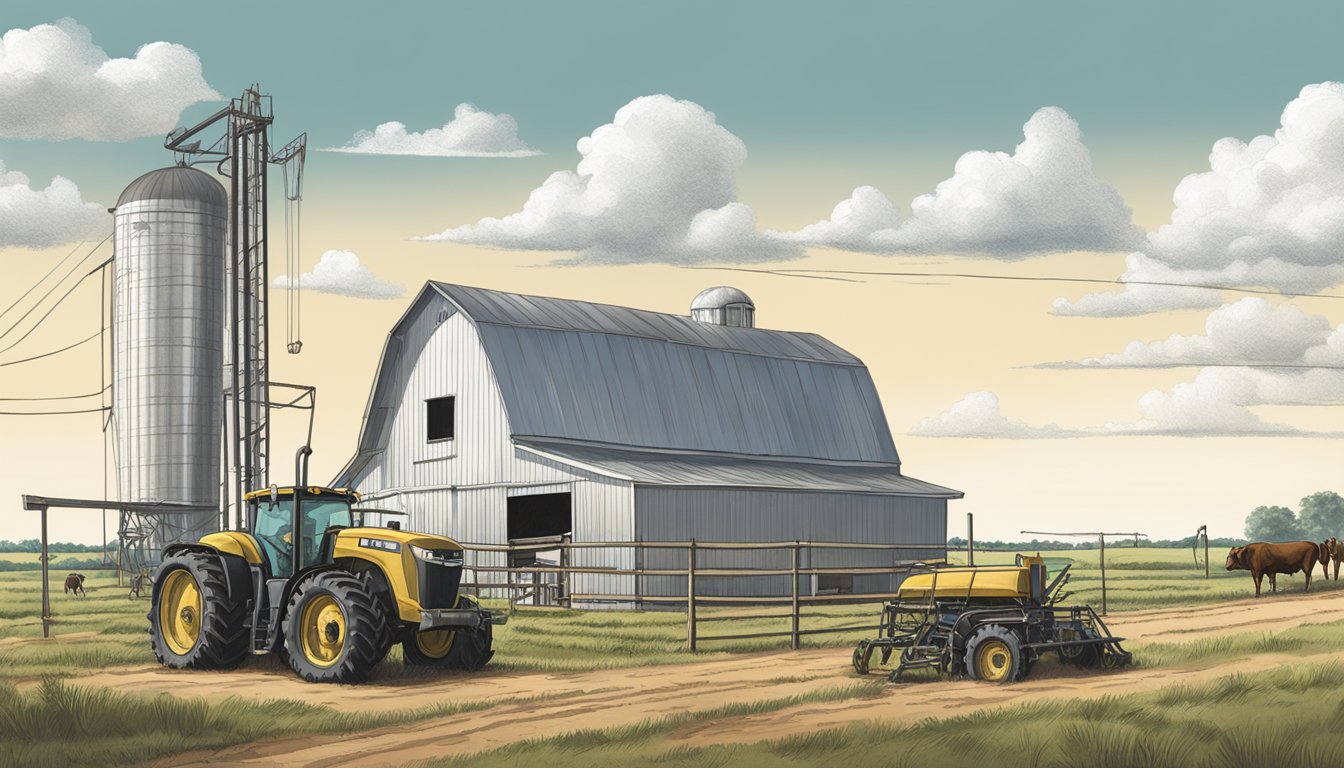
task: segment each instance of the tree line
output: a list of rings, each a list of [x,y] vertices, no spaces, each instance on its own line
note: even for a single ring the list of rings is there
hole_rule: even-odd
[[[1292,541],[1299,540],[1322,541],[1332,537],[1344,538],[1344,498],[1332,491],[1323,491],[1301,498],[1297,511],[1283,506],[1258,506],[1246,517],[1244,530],[1247,539],[1253,541]]]
[[[34,538],[16,541],[6,540],[0,540],[0,553],[36,553],[41,551],[41,543],[39,539]],[[96,544],[78,544],[66,542],[49,542],[49,551],[65,553],[71,552],[88,553],[100,553],[103,549],[102,545]],[[118,542],[114,540],[108,543],[109,552],[117,549]]]
[[[1060,541],[1035,539],[1024,541],[976,540],[975,547],[980,550],[994,550],[999,549],[1019,551],[1036,550],[1095,550],[1099,548],[1099,543],[1094,537],[1083,540]],[[1137,546],[1147,548],[1166,548],[1189,549],[1196,545],[1196,537],[1193,535],[1177,539],[1155,539],[1139,538]],[[1134,548],[1136,544],[1134,538],[1107,537],[1107,548]],[[1244,543],[1240,538],[1209,538],[1209,548],[1231,547]],[[960,537],[953,537],[948,540],[949,548],[965,548],[967,539]]]

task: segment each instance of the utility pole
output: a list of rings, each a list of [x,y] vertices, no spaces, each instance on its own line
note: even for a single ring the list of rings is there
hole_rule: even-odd
[[[1140,537],[1147,538],[1147,534],[1135,532],[1116,533],[1112,532],[1056,532],[1020,531],[1021,534],[1028,535],[1054,536],[1061,537],[1097,537],[1099,544],[1100,568],[1101,585],[1102,615],[1107,615],[1107,590],[1105,570],[1105,540],[1106,536],[1117,537],[1134,537],[1136,544]]]

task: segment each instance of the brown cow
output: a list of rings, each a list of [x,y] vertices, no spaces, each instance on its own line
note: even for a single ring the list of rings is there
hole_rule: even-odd
[[[78,595],[85,594],[83,585],[85,578],[84,574],[69,573],[64,582],[64,591],[66,594],[73,592]]]
[[[1277,543],[1256,542],[1242,547],[1234,547],[1229,552],[1226,563],[1226,570],[1250,570],[1256,585],[1256,597],[1260,596],[1263,577],[1268,574],[1272,591],[1276,592],[1276,574],[1290,574],[1300,571],[1305,573],[1305,591],[1309,591],[1313,572],[1320,555],[1320,544],[1309,541]]]
[[[1326,568],[1328,562],[1333,560],[1334,566],[1333,578],[1338,581],[1341,563],[1344,562],[1344,543],[1332,536],[1327,541],[1323,543],[1328,551],[1328,559],[1323,557],[1322,562],[1323,569]]]

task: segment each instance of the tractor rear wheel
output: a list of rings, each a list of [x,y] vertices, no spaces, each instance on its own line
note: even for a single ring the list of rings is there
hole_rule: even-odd
[[[481,670],[493,656],[492,644],[493,638],[492,625],[488,622],[475,629],[462,628],[458,629],[413,630],[408,632],[403,640],[403,657],[405,665],[418,666],[433,666],[468,671]],[[478,603],[472,597],[462,596],[460,603],[463,607],[479,608]]]
[[[380,605],[361,580],[345,572],[323,571],[305,579],[296,587],[287,607],[283,625],[284,645],[289,664],[300,677],[309,682],[358,682],[364,680],[386,651],[384,644],[386,618]]]
[[[230,598],[224,568],[219,555],[196,552],[182,552],[165,557],[155,575],[150,609],[148,615],[151,646],[158,661],[168,667],[178,669],[221,669],[237,666],[248,654],[248,636],[245,621],[246,600]]]
[[[965,657],[965,666],[971,678],[996,683],[1012,682],[1025,678],[1027,667],[1019,638],[1014,632],[1000,625],[987,625],[977,629],[968,642]]]

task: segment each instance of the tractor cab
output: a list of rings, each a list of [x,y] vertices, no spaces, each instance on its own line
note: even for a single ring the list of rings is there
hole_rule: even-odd
[[[358,494],[347,489],[334,489],[322,487],[272,487],[268,490],[254,491],[245,497],[248,505],[249,527],[273,578],[286,578],[308,567],[327,561],[331,558],[331,547],[326,533],[354,526],[352,506],[359,498]]]

